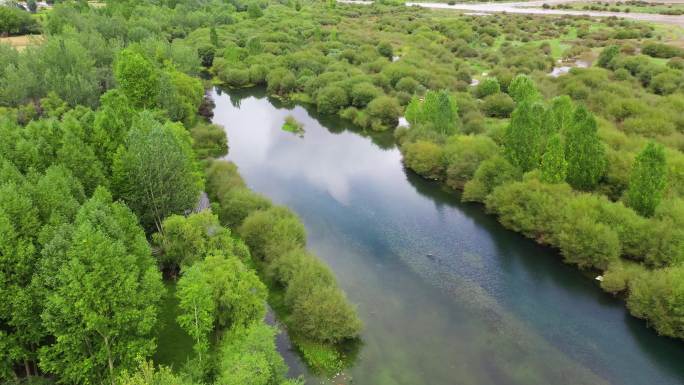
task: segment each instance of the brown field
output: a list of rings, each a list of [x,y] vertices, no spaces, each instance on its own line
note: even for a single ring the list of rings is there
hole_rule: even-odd
[[[21,35],[23,36],[0,37],[0,43],[7,43],[15,48],[20,51],[26,48],[27,46],[40,43],[42,39],[42,35]]]

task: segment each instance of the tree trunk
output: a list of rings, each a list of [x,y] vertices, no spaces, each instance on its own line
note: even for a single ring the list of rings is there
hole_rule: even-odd
[[[30,378],[32,374],[31,373],[31,369],[29,363],[27,359],[24,359],[24,366],[27,378]]]
[[[115,385],[115,381],[113,373],[114,369],[113,366],[113,362],[112,358],[111,353],[108,337],[103,336],[106,349],[107,353],[108,363],[110,378],[112,385]]]

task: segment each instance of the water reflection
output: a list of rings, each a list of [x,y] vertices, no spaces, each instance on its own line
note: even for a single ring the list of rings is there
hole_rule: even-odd
[[[572,267],[560,263],[556,253],[504,229],[478,205],[461,205],[457,196],[402,169],[399,153],[387,135],[368,135],[333,117],[321,118],[302,107],[286,106],[245,91],[228,96],[215,94],[215,121],[226,126],[231,147],[230,159],[236,162],[250,187],[297,211],[308,229],[310,247],[330,265],[352,301],[357,303],[366,327],[357,365],[348,371],[355,384],[679,384],[684,376],[677,359],[684,351],[682,344],[658,337],[631,317],[626,317],[622,303],[602,293],[593,281],[585,278]],[[304,124],[306,132],[302,139],[279,129],[289,113]]]

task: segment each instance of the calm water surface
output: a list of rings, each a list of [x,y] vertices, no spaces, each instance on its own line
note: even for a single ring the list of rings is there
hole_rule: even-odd
[[[309,247],[330,265],[364,322],[363,344],[354,365],[346,370],[352,384],[368,385],[571,384],[680,384],[684,382],[684,343],[656,336],[644,323],[629,316],[621,302],[602,292],[595,281],[563,263],[557,253],[505,229],[483,211],[482,206],[460,203],[458,196],[403,169],[399,152],[389,136],[367,137],[347,123],[334,118],[322,118],[302,107],[287,108],[265,98],[259,90],[221,93],[217,90],[213,94],[216,105],[214,122],[226,127],[230,145],[230,156],[251,188],[296,211],[302,217],[308,232]],[[304,124],[305,133],[302,137],[280,130],[286,116],[291,115]],[[305,370],[290,356],[293,374]],[[308,375],[310,383],[324,382]]]

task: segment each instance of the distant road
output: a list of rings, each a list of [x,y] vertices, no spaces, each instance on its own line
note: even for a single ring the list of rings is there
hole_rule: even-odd
[[[541,8],[544,3],[551,4],[567,3],[580,0],[538,0],[534,1],[521,2],[459,3],[452,5],[445,3],[413,2],[404,3],[408,6],[416,6],[434,9],[443,9],[460,10],[481,13],[508,13],[542,15],[566,15],[579,16],[608,17],[613,16],[621,18],[680,26],[684,28],[684,15],[679,16],[639,13],[609,12],[551,9],[545,9]],[[373,2],[367,1],[343,0],[337,0],[341,3],[354,4],[370,4]]]

